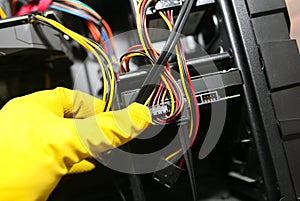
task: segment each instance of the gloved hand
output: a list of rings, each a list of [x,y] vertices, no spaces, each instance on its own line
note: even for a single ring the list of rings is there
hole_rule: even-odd
[[[104,102],[82,92],[69,90],[64,88],[55,88],[57,89],[38,92],[22,97],[11,100],[4,106],[0,112],[0,153],[1,157],[0,172],[0,201],[23,201],[46,200],[59,181],[62,176],[68,173],[73,166],[91,155],[88,151],[82,144],[81,138],[84,137],[91,143],[99,148],[99,152],[114,148],[123,144],[135,137],[147,127],[151,121],[151,117],[149,109],[145,106],[135,103],[122,110],[111,112],[100,112]]]

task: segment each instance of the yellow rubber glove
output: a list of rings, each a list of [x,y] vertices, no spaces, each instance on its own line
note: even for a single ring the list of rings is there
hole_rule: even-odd
[[[135,103],[122,110],[113,112],[100,112],[104,102],[83,93],[62,88],[57,88],[54,90],[50,90],[38,92],[22,97],[11,100],[4,106],[0,112],[0,152],[1,156],[0,173],[0,201],[25,201],[46,200],[63,175],[67,174],[74,164],[76,164],[91,155],[84,147],[80,138],[85,137],[93,146],[96,145],[100,152],[119,146],[125,143],[135,137],[147,127],[151,121],[151,117],[149,109],[145,106]]]

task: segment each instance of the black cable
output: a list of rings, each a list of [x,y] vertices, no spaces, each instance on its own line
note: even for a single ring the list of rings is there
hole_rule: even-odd
[[[193,5],[194,0],[187,0],[183,5],[181,10],[177,18],[172,31],[167,41],[157,62],[158,65],[165,65],[166,62],[173,52],[177,43],[179,38],[187,19],[191,9]]]
[[[189,118],[192,118],[194,120],[196,119],[196,115],[195,110],[189,110],[189,108],[185,108],[182,110],[186,110],[190,111],[188,112],[190,116]],[[175,164],[176,163],[183,157],[181,156],[183,155],[179,154],[177,155],[173,158],[170,161]],[[194,133],[196,125],[195,124],[196,123],[200,123],[198,122],[194,122],[193,130],[190,132]],[[188,86],[187,89],[187,90],[190,95],[192,92]],[[191,105],[194,105],[195,103],[193,99],[191,99]],[[192,140],[194,136],[191,136],[190,139]],[[187,82],[185,79],[185,83],[187,84]],[[189,126],[191,125],[189,124],[188,124]],[[183,121],[185,121],[184,119]],[[184,126],[186,126],[185,124]],[[189,144],[191,144],[190,142]]]
[[[120,196],[120,197],[122,200],[123,201],[127,201],[127,200],[122,190],[121,185],[119,182],[119,180],[114,173],[110,173],[109,176],[111,177],[111,181],[112,181],[115,188]]]
[[[123,201],[127,201],[127,200],[122,190],[121,189],[119,184],[117,182],[116,184],[115,178],[113,178],[113,182],[116,189],[122,200]]]
[[[186,136],[186,134],[188,130],[187,125],[181,125],[182,127],[183,133],[179,135],[179,136],[183,150],[185,150],[187,151],[183,153],[184,155],[184,156],[186,167],[188,174],[189,179],[192,192],[193,200],[193,201],[197,201],[197,191],[195,175],[193,167],[192,158],[191,147],[190,149],[189,144],[190,144],[188,136]]]
[[[159,80],[161,72],[162,72],[165,65],[169,58],[173,52],[185,24],[188,16],[193,5],[194,0],[186,0],[183,5],[178,16],[173,29],[166,43],[165,44],[161,54],[146,78],[138,95],[135,101],[141,103],[145,103],[147,99],[151,94],[154,89],[158,87],[157,82]]]

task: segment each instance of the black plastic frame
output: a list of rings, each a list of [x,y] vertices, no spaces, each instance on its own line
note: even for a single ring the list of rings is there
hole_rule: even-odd
[[[245,101],[249,116],[249,122],[251,130],[257,150],[262,172],[267,199],[272,201],[274,200],[289,201],[296,200],[296,197],[292,180],[279,129],[278,130],[275,114],[270,96],[266,79],[260,61],[260,57],[253,29],[251,23],[251,19],[248,12],[246,2],[239,0],[218,0],[233,51],[234,61],[235,66],[240,69],[244,84],[243,89],[246,100]]]

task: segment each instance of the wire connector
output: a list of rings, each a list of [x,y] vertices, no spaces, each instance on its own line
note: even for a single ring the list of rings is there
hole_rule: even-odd
[[[160,10],[167,9],[180,6],[182,5],[182,0],[161,0],[157,2],[155,6],[156,11],[157,10]]]
[[[162,114],[166,114],[170,112],[170,110],[167,104],[165,103],[166,104],[158,105],[150,106],[149,108],[152,115],[153,116],[157,116]]]
[[[152,177],[154,179],[160,183],[168,188],[171,188],[178,179],[180,175],[183,170],[179,167],[169,161],[168,161],[163,158],[161,158],[159,163],[157,167],[157,171],[155,171]]]

